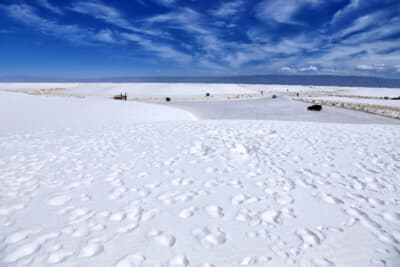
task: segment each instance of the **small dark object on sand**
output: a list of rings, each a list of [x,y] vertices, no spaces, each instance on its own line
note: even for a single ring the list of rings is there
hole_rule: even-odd
[[[320,105],[310,105],[312,106],[308,106],[307,109],[311,111],[320,111],[322,110],[322,106]]]
[[[127,98],[127,93],[124,94],[124,96],[121,92],[120,95],[118,95],[114,96],[114,99],[117,100],[125,100],[126,102]]]
[[[272,98],[275,99],[278,97],[275,95],[273,95]]]
[[[206,97],[209,97],[210,95],[211,94],[207,92],[206,95]]]
[[[264,91],[261,91],[261,94],[264,94]]]
[[[165,101],[166,100],[168,102],[172,101],[171,100],[171,98],[170,97],[166,97]]]
[[[299,93],[296,93],[296,96],[299,96]]]

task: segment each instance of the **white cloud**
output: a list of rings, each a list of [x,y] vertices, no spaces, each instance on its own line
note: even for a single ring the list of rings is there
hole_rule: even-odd
[[[62,9],[52,4],[47,0],[38,0],[38,3],[45,8],[57,14],[58,14],[62,15],[63,13]]]
[[[307,72],[310,71],[314,72],[318,71],[318,68],[314,66],[310,66],[308,67],[304,67],[299,69],[299,71],[303,72]]]
[[[209,69],[212,69],[222,71],[228,70],[225,67],[215,63],[207,59],[203,58],[202,57],[199,61],[200,65]]]
[[[114,35],[112,31],[108,29],[106,29],[99,31],[96,35],[95,33],[95,38],[100,41],[108,43],[115,43],[116,41],[114,37]]]
[[[374,68],[372,66],[366,65],[358,65],[356,68],[359,70],[373,70]]]
[[[389,14],[391,10],[384,9],[384,10],[375,11],[365,15],[356,18],[352,21],[350,25],[344,28],[339,30],[332,38],[341,40],[342,38],[349,39],[348,42],[354,43],[375,40],[380,38],[384,38],[394,33],[400,33],[400,19],[396,17],[391,19],[390,18]]]
[[[361,65],[357,65],[356,69],[364,71],[382,71],[386,68],[383,67],[386,65],[382,64],[367,65],[359,64]]]
[[[28,5],[23,4],[19,5],[15,3],[14,5],[4,6],[0,6],[1,8],[5,10],[8,15],[9,16],[14,19],[45,34],[57,37],[57,38],[66,40],[76,45],[92,45],[101,42],[105,41],[104,37],[104,33],[100,34],[88,29],[83,28],[77,25],[70,25],[60,24],[56,21],[46,19],[39,16],[34,8]]]
[[[189,33],[192,38],[196,41],[200,49],[206,50],[207,56],[214,53],[222,54],[225,47],[226,43],[222,40],[218,38],[216,33],[215,33],[214,29],[210,29],[204,21],[203,15],[189,8],[180,8],[180,9],[164,14],[154,16],[146,19],[146,22],[154,27],[162,27],[181,30]]]
[[[336,12],[332,19],[331,23],[334,24],[345,17],[351,14],[351,13],[359,8],[361,0],[351,0],[344,8]]]
[[[306,4],[318,5],[324,2],[321,0],[265,0],[257,5],[256,10],[257,17],[261,20],[274,20],[279,23],[298,24],[302,24],[292,18],[298,10]]]
[[[24,5],[0,5],[0,9],[5,9],[10,16],[26,25],[46,34],[78,44],[122,43],[134,47],[139,46],[138,50],[159,58],[196,66],[201,69],[206,68],[219,71],[251,72],[261,65],[264,71],[294,73],[305,72],[322,73],[329,70],[333,73],[365,73],[376,71],[400,72],[400,54],[398,53],[399,43],[390,38],[400,31],[400,19],[382,10],[348,20],[348,25],[333,35],[330,31],[310,31],[277,41],[273,32],[269,32],[267,27],[261,23],[243,30],[250,38],[244,42],[239,39],[225,38],[229,33],[223,16],[234,16],[235,12],[241,12],[239,3],[244,4],[243,0],[227,1],[205,15],[193,9],[187,8],[174,8],[169,12],[134,21],[128,20],[121,11],[109,6],[98,0],[78,0],[69,8],[75,11],[110,24],[106,29],[85,28],[84,25],[62,25],[55,19],[48,19],[40,16],[32,6]],[[271,0],[267,4],[277,8],[277,12],[266,14],[271,17],[265,18],[288,23],[298,23],[292,18],[303,5],[319,5],[321,1],[311,0]],[[179,30],[185,33],[175,40],[168,32]],[[217,25],[210,19],[210,15],[218,16],[214,19],[225,23]],[[288,3],[281,9],[278,4]],[[329,24],[333,28],[339,26]],[[266,5],[268,1],[262,1]]]
[[[122,33],[121,35],[126,39],[130,41],[132,41],[136,43],[146,50],[152,52],[153,52],[158,56],[162,58],[173,60],[177,62],[186,63],[188,63],[192,61],[192,57],[173,48],[172,47],[165,44],[155,43],[153,41],[146,39],[142,36],[136,34],[128,33]]]
[[[176,2],[178,1],[176,0],[153,0],[160,4],[166,6],[170,6]]]
[[[8,15],[17,20],[46,34],[54,36],[58,38],[67,40],[74,44],[87,45],[91,45],[101,43],[118,43],[117,36],[126,40],[135,42],[144,49],[151,52],[154,52],[158,57],[172,60],[183,63],[187,63],[192,61],[192,57],[190,55],[181,52],[166,44],[159,43],[155,43],[144,36],[138,34],[114,32],[109,29],[102,29],[95,32],[95,31],[83,28],[77,25],[64,25],[54,21],[43,18],[37,15],[33,7],[26,5],[10,5],[8,6],[0,6],[1,8],[5,9]],[[99,17],[119,23],[124,23],[123,21],[119,21],[118,13],[114,13],[113,9],[105,9],[98,13]]]
[[[281,71],[286,72],[296,72],[296,70],[291,68],[292,67],[283,66],[285,67],[281,67]]]
[[[293,73],[298,71],[303,72],[317,72],[319,69],[316,67],[311,65],[307,67],[297,68],[288,67],[288,66],[281,67],[281,71],[285,72],[289,72]]]
[[[318,65],[320,69],[333,69],[345,73],[358,73],[354,71],[359,70],[359,73],[366,72],[368,68],[374,68],[374,71],[385,71],[388,69],[384,66],[393,66],[400,61],[400,54],[394,49],[398,48],[398,44],[390,40],[386,40],[384,41],[375,41],[362,43],[357,45],[336,44],[333,46],[329,44],[326,48],[322,48],[323,53],[319,53],[314,56],[309,56],[302,59],[296,58],[296,61],[301,60],[307,64],[314,65]],[[375,63],[379,61],[379,65]],[[361,67],[357,68],[358,64]]]
[[[217,17],[225,18],[226,17],[234,15],[239,12],[242,5],[243,5],[243,1],[241,0],[238,0],[234,1],[230,1],[222,3],[222,5],[218,8],[212,11],[211,14]]]
[[[79,2],[74,4],[70,9],[76,12],[87,15],[91,16],[97,19],[102,20],[110,24],[120,27],[120,28],[136,32],[143,33],[151,35],[159,35],[159,32],[133,26],[130,22],[123,17],[117,9],[107,6],[99,2]]]
[[[385,25],[376,25],[376,22],[369,25],[374,28],[368,30],[356,32],[354,33],[349,37],[342,41],[342,43],[347,44],[356,45],[361,43],[370,42],[378,40],[387,38],[395,35],[400,34],[400,20],[396,20],[385,23]],[[375,21],[379,21],[379,18],[378,20]]]
[[[352,24],[352,25],[340,31],[340,36],[343,37],[350,34],[363,30],[377,22],[377,16],[375,15],[366,15],[356,19]]]

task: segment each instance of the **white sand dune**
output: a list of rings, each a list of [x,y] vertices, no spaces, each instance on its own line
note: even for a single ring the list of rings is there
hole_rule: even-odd
[[[266,93],[271,92],[276,93],[289,92],[294,93],[298,92],[303,93],[312,93],[327,92],[339,93],[343,95],[380,96],[396,97],[400,96],[400,89],[386,88],[341,87],[330,86],[276,85],[250,84],[224,84],[202,83],[0,83],[0,91],[37,92],[41,90],[54,91],[58,94],[65,95],[88,96],[100,96],[107,97],[126,92],[129,97],[164,97],[168,96],[175,97],[203,97],[207,92],[213,95],[236,96],[234,95],[259,94],[261,90]]]
[[[206,93],[222,95],[243,94],[250,94],[259,93],[259,91],[262,86],[256,85],[221,84],[204,84],[182,83],[0,83],[0,90],[30,92],[38,92],[41,90],[53,90],[53,93],[61,95],[90,96],[97,96],[110,97],[122,93],[127,93],[129,97],[139,97],[143,98],[148,97],[164,97],[168,96],[173,97],[192,97],[199,96],[203,97]]]
[[[35,96],[0,91],[0,266],[224,266],[360,266],[364,267],[387,266],[397,267],[400,263],[400,179],[400,125],[391,125],[257,120],[232,120],[198,121],[188,112],[162,105],[91,98],[84,99]]]
[[[194,120],[195,118],[191,113],[176,109],[153,104],[146,104],[132,101],[126,102],[116,101],[105,99],[89,98],[91,99],[37,96],[33,96],[18,93],[0,92],[0,132],[4,133],[28,130],[56,129],[71,128],[88,128],[118,122],[123,123],[178,120]]]

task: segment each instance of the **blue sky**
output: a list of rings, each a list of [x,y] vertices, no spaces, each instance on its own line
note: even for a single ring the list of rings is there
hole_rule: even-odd
[[[265,74],[325,74],[378,76],[400,78],[400,1],[396,0],[235,0],[231,1],[213,0],[78,0],[74,1],[50,0],[0,0],[0,76],[19,75],[50,77],[82,78],[124,76],[169,76]]]

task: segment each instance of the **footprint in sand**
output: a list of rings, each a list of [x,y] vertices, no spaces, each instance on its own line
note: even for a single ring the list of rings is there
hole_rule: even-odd
[[[312,260],[313,266],[318,267],[336,267],[336,265],[331,261],[325,258],[316,258]],[[374,266],[376,266],[375,264]]]
[[[10,206],[0,207],[0,215],[6,215],[6,216],[11,214],[19,210],[26,208],[26,205],[21,203],[22,204],[15,204]]]
[[[161,211],[159,209],[155,208],[147,211],[144,211],[141,216],[141,221],[144,222],[149,221],[156,217],[157,215],[161,213]]]
[[[118,228],[117,232],[122,233],[126,233],[134,231],[139,225],[138,223],[130,223],[132,224],[128,224],[123,226],[119,228]]]
[[[201,245],[207,248],[211,248],[225,243],[227,239],[226,234],[218,228],[213,228],[213,229],[205,227],[204,228],[196,229],[192,231],[192,233],[196,239],[200,242]]]
[[[188,266],[190,262],[189,262],[188,258],[184,255],[176,255],[176,256],[172,258],[169,262],[169,267],[183,267]]]
[[[84,258],[91,257],[95,256],[101,253],[104,249],[103,245],[99,243],[89,243],[82,247],[78,256]]]
[[[368,200],[369,204],[373,207],[376,207],[385,205],[385,202],[382,200],[378,198],[375,198],[371,197],[373,198],[368,198]]]
[[[173,235],[164,233],[162,231],[154,230],[148,233],[148,237],[154,240],[157,244],[161,246],[170,247],[174,246],[176,239]]]
[[[38,242],[31,242],[19,247],[15,250],[6,256],[3,261],[5,263],[12,263],[17,261],[21,259],[22,258],[29,256],[35,253],[41,248],[41,244]]]
[[[243,258],[240,264],[243,265],[258,265],[262,264],[262,266],[264,266],[266,262],[271,261],[272,259],[271,257],[259,256],[260,257],[252,256],[248,256],[244,258]]]
[[[240,264],[243,265],[253,265],[258,264],[258,260],[257,257],[248,256],[248,257],[243,258]]]
[[[68,250],[64,250],[66,251],[60,251],[50,254],[49,258],[48,259],[48,263],[51,264],[55,264],[60,263],[64,261],[69,257],[75,254],[73,253],[75,252]]]
[[[94,215],[89,209],[83,208],[77,208],[72,210],[71,210],[69,219],[70,219],[71,223],[72,222],[84,221],[88,219],[92,216]]]
[[[173,185],[178,186],[184,186],[188,185],[193,184],[193,180],[187,179],[178,178],[171,181],[172,186]]]
[[[220,218],[224,216],[223,209],[221,207],[214,205],[209,205],[211,206],[207,206],[205,209],[206,212],[209,216],[217,218]]]
[[[273,210],[268,210],[261,213],[260,218],[265,222],[270,223],[274,223],[278,224],[281,223],[280,217],[281,215],[281,211]]]
[[[221,182],[217,181],[219,180],[213,179],[211,180],[209,180],[204,183],[204,186],[208,188],[214,188],[221,185]]]
[[[59,251],[63,248],[63,244],[61,243],[57,243],[57,242],[49,246],[46,250],[46,251],[50,252],[54,252]]]
[[[25,239],[29,236],[38,232],[39,231],[27,230],[26,231],[22,231],[16,232],[8,236],[7,237],[4,242],[6,244],[14,244],[21,241]]]
[[[146,258],[142,255],[138,254],[134,254],[126,256],[119,260],[118,261],[115,265],[115,267],[133,267],[140,266],[144,263]]]
[[[249,196],[241,194],[234,196],[231,201],[232,204],[235,205],[243,205],[248,204],[255,203],[261,200],[262,199],[256,196]]]
[[[274,199],[278,204],[283,205],[289,205],[293,203],[294,203],[294,199],[290,195],[276,194],[274,195]]]
[[[45,244],[48,240],[53,239],[59,236],[61,234],[56,232],[54,233],[50,233],[42,235],[38,237],[33,241],[29,243],[27,243],[19,247],[18,247],[10,253],[4,258],[3,262],[8,263],[12,263],[17,261],[21,259],[36,253],[38,251],[39,251],[43,244]]]
[[[266,230],[265,229],[261,229],[253,232],[247,232],[245,236],[251,239],[261,238],[262,239],[270,239],[271,237],[270,233]]]
[[[344,202],[340,199],[331,195],[326,193],[322,193],[320,196],[322,200],[330,204],[343,204]]]
[[[392,212],[384,212],[382,215],[383,219],[389,222],[400,224],[400,213]]]
[[[258,223],[259,223],[260,220],[256,217],[258,217],[256,212],[253,212],[247,209],[240,209],[235,219],[238,221],[245,222],[250,222],[250,223],[254,221]]]
[[[108,196],[109,199],[112,200],[116,200],[121,199],[128,190],[128,189],[124,187],[121,187],[117,188],[113,190],[112,191]]]
[[[65,204],[71,200],[71,196],[67,195],[59,195],[49,199],[50,200],[46,203],[49,205],[54,206],[61,206]]]
[[[181,211],[178,215],[180,218],[186,219],[191,217],[194,216],[195,213],[197,209],[193,207],[191,207],[186,209],[185,209]]]
[[[126,218],[126,214],[123,212],[117,212],[113,213],[111,216],[110,214],[109,220],[117,222],[119,222],[125,219]]]
[[[322,233],[316,231],[312,231],[308,229],[301,229],[296,232],[296,233],[303,242],[303,247],[307,248],[308,247],[314,247],[320,245],[324,237]]]

